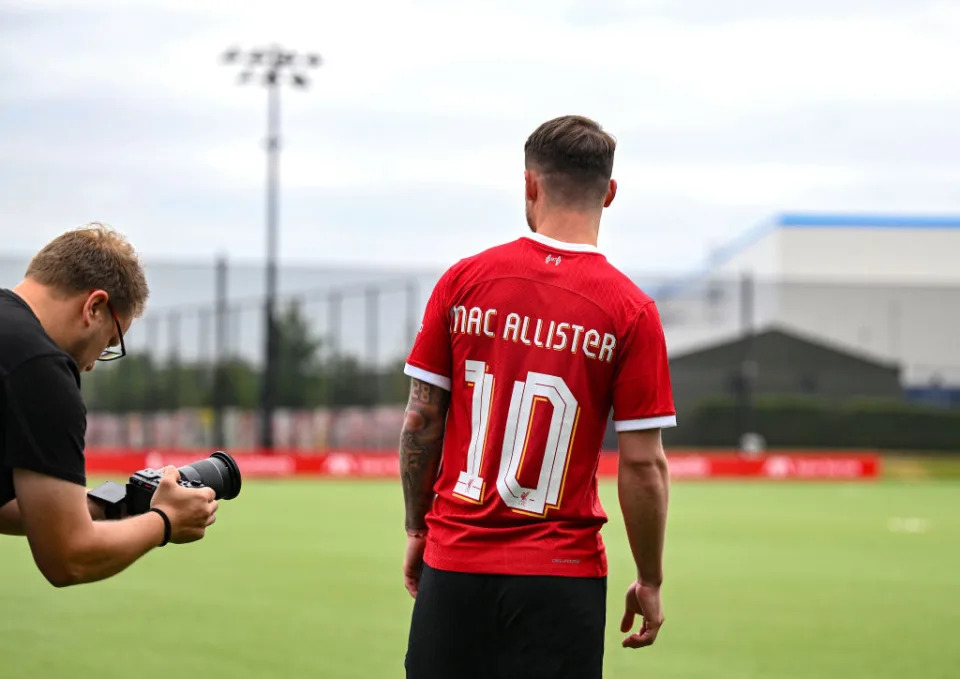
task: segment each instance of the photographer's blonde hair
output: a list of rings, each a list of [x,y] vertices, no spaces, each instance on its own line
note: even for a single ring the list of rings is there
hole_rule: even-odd
[[[25,275],[42,284],[66,293],[80,293],[101,289],[108,293],[110,302],[118,314],[135,318],[143,313],[149,292],[145,275],[134,248],[123,236],[105,224],[95,222],[67,232],[47,244],[31,261]]]

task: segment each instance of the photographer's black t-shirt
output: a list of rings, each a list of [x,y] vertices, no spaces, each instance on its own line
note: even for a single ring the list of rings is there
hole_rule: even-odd
[[[85,485],[84,441],[86,430],[86,409],[81,398],[79,370],[74,360],[49,337],[31,309],[19,296],[8,290],[0,289],[0,507],[14,498],[13,468],[23,468]]]

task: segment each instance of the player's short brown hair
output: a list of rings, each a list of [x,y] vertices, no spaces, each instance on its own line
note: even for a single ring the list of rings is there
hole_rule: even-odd
[[[612,173],[616,144],[615,138],[601,128],[597,122],[583,116],[569,115],[550,120],[540,125],[528,138],[524,147],[526,167],[542,174],[548,200],[554,203],[582,208],[599,207],[607,192]]]
[[[32,258],[25,275],[42,284],[67,293],[78,293],[102,289],[108,293],[110,302],[117,313],[124,316],[139,317],[143,312],[149,293],[145,275],[134,248],[123,236],[104,224],[92,223],[82,227],[66,232],[49,243]]]

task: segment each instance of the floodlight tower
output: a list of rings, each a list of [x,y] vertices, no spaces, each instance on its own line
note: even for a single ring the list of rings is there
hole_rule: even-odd
[[[305,71],[321,65],[321,57],[315,53],[301,54],[274,45],[268,48],[247,50],[232,47],[223,54],[223,61],[228,64],[239,64],[244,68],[239,75],[239,84],[262,84],[266,87],[268,100],[266,149],[267,153],[266,232],[266,285],[264,311],[264,366],[260,392],[260,446],[268,451],[274,448],[273,417],[277,399],[278,345],[276,314],[278,235],[278,199],[280,136],[280,85],[287,84],[304,90],[310,83]]]

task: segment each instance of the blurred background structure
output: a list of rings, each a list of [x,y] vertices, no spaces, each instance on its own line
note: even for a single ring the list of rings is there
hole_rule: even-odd
[[[0,288],[17,285],[32,254],[70,227],[101,220],[126,235],[142,256],[152,291],[146,313],[126,334],[128,356],[84,375],[88,478],[121,481],[138,469],[193,462],[219,447],[236,454],[244,475],[242,497],[220,505],[217,524],[199,547],[165,548],[119,577],[69,593],[48,587],[23,540],[0,538],[0,598],[9,622],[0,637],[0,679],[130,676],[133,657],[138,679],[168,678],[172,664],[205,679],[284,676],[383,677],[402,675],[411,601],[399,577],[404,541],[397,447],[409,382],[401,370],[434,283],[458,259],[523,234],[523,141],[543,121],[564,114],[589,115],[617,137],[617,197],[600,226],[599,249],[657,301],[667,338],[679,424],[664,432],[671,478],[671,500],[663,640],[641,656],[621,649],[617,618],[610,614],[604,676],[703,677],[718,679],[887,679],[959,677],[960,523],[960,156],[960,3],[943,0],[525,0],[397,0],[225,3],[208,0],[0,0]],[[609,610],[614,613],[636,571],[617,507],[617,454],[601,454],[597,465],[610,567]],[[282,167],[277,173],[277,88],[237,87],[234,74],[261,85],[314,75],[309,94],[284,92]],[[306,52],[271,83],[271,65],[288,57],[255,48],[274,44]],[[881,624],[908,601],[909,624]]]
[[[615,174],[622,188],[601,229],[600,248],[660,304],[670,352],[680,426],[664,434],[670,446],[960,451],[960,352],[956,349],[960,298],[960,204],[956,194],[959,88],[945,73],[960,55],[960,10],[939,0],[908,3],[818,2],[618,2],[600,6],[580,0],[477,3],[468,10],[433,0],[365,4],[277,2],[228,12],[214,2],[129,4],[84,0],[63,4],[0,2],[0,110],[5,133],[0,136],[0,282],[15,285],[30,254],[68,227],[102,219],[130,237],[149,269],[152,295],[146,316],[129,333],[130,357],[83,378],[90,411],[89,444],[98,448],[394,449],[407,385],[401,368],[432,286],[447,265],[525,230],[520,179],[523,140],[538,124],[559,114],[580,113],[596,119],[618,138]],[[283,98],[283,171],[278,173],[280,84],[303,86],[320,59],[314,48],[325,54],[310,95]],[[223,62],[269,93],[235,85]],[[264,196],[264,112],[267,116],[267,192]]]
[[[659,303],[668,342],[680,426],[665,435],[672,446],[737,448],[744,433],[756,432],[773,448],[877,449],[936,452],[960,449],[960,314],[960,272],[953,260],[960,247],[960,218],[899,215],[785,214],[772,216],[720,251],[707,269],[692,275],[666,277],[627,273]],[[254,449],[263,445],[258,420],[263,369],[263,278],[261,265],[221,260],[206,265],[152,261],[147,269],[155,295],[144,318],[134,326],[126,342],[131,356],[83,377],[90,412],[90,446]],[[442,269],[405,270],[317,267],[283,267],[278,302],[278,384],[273,419],[276,448],[303,451],[394,449],[409,384],[401,370],[427,299]],[[22,272],[26,260],[2,258],[0,277],[13,280]],[[612,429],[605,445],[616,446]]]

